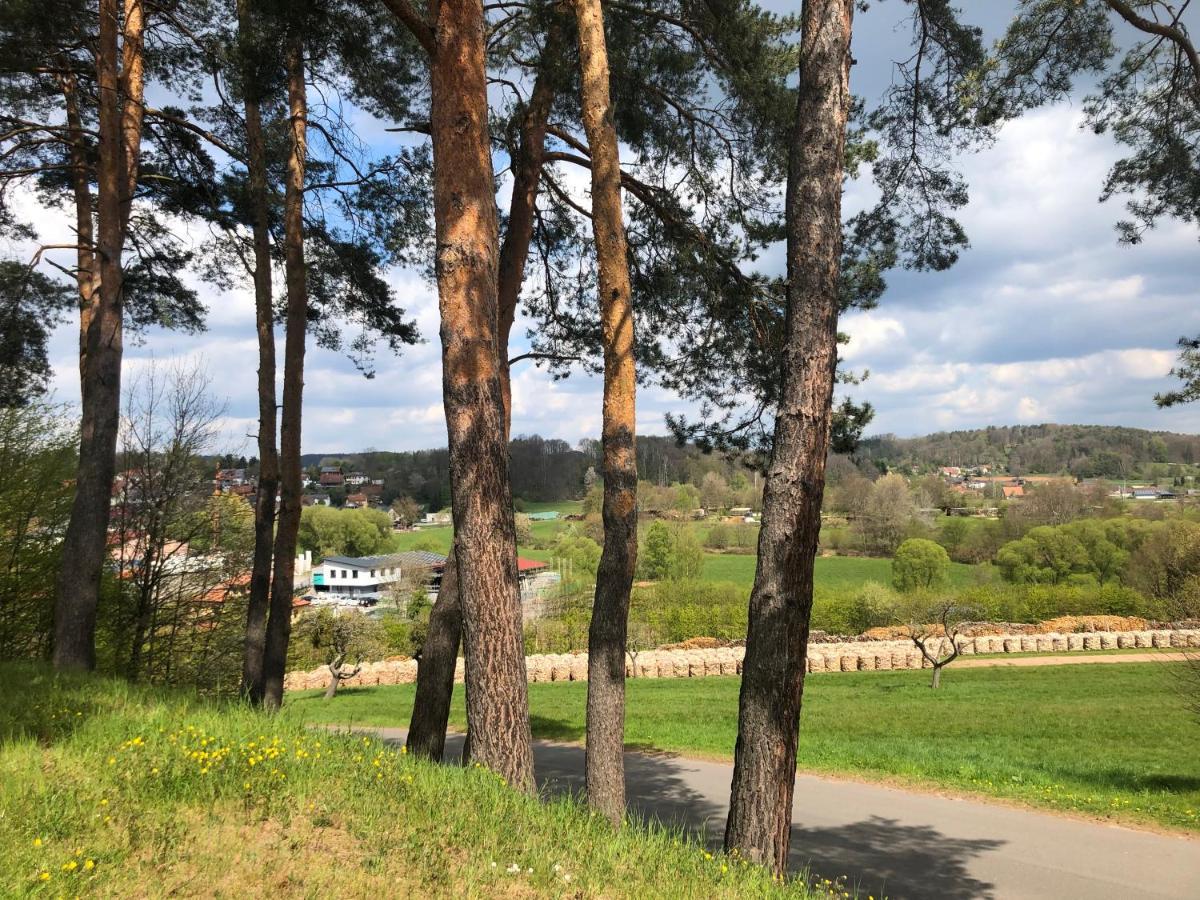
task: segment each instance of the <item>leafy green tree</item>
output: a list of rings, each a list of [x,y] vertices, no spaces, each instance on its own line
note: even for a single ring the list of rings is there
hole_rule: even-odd
[[[335,555],[366,556],[390,552],[395,545],[389,517],[384,511],[369,509],[346,510],[322,506],[312,506],[302,510],[298,539],[299,547],[321,557]]]
[[[672,533],[671,562],[669,576],[672,580],[695,579],[700,576],[703,565],[703,550],[694,527],[680,526]]]
[[[694,485],[687,483],[682,483],[675,486],[673,507],[675,511],[686,515],[700,506],[700,492]]]
[[[967,519],[960,516],[948,516],[941,520],[938,529],[938,540],[952,557],[962,545],[971,527]]]
[[[569,529],[560,534],[551,551],[552,559],[568,562],[575,574],[586,575],[590,578],[594,578],[598,567],[601,551],[601,547],[597,542],[573,529]]]
[[[703,549],[694,529],[684,526],[672,528],[662,521],[654,521],[646,531],[642,549],[639,553],[639,573],[648,580],[672,580],[691,579],[699,576],[703,562]]]
[[[670,529],[662,521],[654,521],[646,531],[643,547],[639,554],[639,568],[643,577],[649,580],[663,580],[670,577],[673,559],[673,543]]]
[[[55,579],[61,555],[62,533],[69,515],[72,492],[70,480],[75,464],[75,429],[65,412],[35,400],[27,405],[0,407],[0,502],[0,656],[6,659],[43,658],[49,654]]]
[[[905,540],[897,549],[892,564],[892,584],[898,590],[904,592],[935,589],[945,585],[948,579],[950,560],[946,550],[934,541],[918,538]]]
[[[1186,519],[1174,518],[1155,524],[1130,558],[1123,574],[1123,581],[1145,594],[1172,607],[1177,607],[1181,599],[1194,598],[1200,594],[1196,587],[1200,585],[1200,524]],[[1200,609],[1177,610],[1192,615],[1200,613]]]
[[[1048,526],[1040,526],[1030,530],[1025,537],[1002,546],[996,556],[996,562],[1006,580],[1017,584],[1030,583],[1059,584],[1065,581],[1074,573],[1087,573],[1091,567],[1091,561],[1083,544],[1075,537],[1059,528]]]
[[[1084,548],[1088,556],[1090,572],[1103,584],[1117,577],[1129,558],[1128,552],[1109,538],[1112,533],[1105,523],[1091,519],[1072,522],[1062,527],[1063,532],[1075,538]]]

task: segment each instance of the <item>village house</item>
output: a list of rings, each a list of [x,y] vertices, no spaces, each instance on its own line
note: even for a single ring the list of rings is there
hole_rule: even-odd
[[[235,468],[233,469],[218,469],[215,480],[221,490],[225,490],[246,484],[247,480],[246,472],[244,468]]]
[[[370,479],[367,475],[361,472],[353,472],[344,476],[345,484],[349,486],[360,486],[368,483]]]

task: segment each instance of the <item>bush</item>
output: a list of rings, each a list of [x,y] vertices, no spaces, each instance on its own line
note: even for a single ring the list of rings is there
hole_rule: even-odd
[[[856,593],[851,602],[845,619],[846,631],[855,634],[861,634],[869,629],[893,624],[896,614],[898,599],[894,593],[884,585],[874,582],[866,582]]]
[[[930,590],[943,586],[948,580],[950,561],[946,550],[940,545],[930,540],[919,538],[909,538],[898,547],[892,563],[892,574],[893,586],[900,591]]]
[[[719,523],[709,528],[704,543],[705,547],[715,550],[726,550],[742,553],[755,552],[757,540],[757,529],[754,525],[743,524]]]
[[[699,576],[703,563],[703,550],[693,529],[685,526],[670,528],[662,521],[654,521],[646,531],[643,545],[639,553],[638,568],[641,577],[648,580],[672,580],[693,579]]]

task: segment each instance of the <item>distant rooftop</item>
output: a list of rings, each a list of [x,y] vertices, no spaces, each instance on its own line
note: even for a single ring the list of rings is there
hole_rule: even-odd
[[[442,565],[446,562],[446,555],[425,551],[404,551],[395,554],[377,555],[362,557],[333,556],[325,557],[324,562],[352,566],[358,568],[369,568],[387,565],[396,565],[414,567],[430,567]]]

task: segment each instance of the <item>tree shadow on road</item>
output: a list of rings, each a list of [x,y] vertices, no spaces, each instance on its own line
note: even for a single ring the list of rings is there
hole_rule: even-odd
[[[836,880],[861,894],[898,900],[931,897],[954,900],[995,897],[994,885],[972,876],[967,868],[971,859],[1001,847],[1003,840],[951,838],[930,826],[901,824],[895,820],[874,816],[862,821],[841,826],[808,828],[793,826],[789,867],[795,873],[807,868],[812,877]],[[722,845],[727,806],[690,787],[687,780],[689,764],[686,759],[627,752],[625,759],[627,800],[631,817],[667,828],[716,851]],[[584,749],[578,745],[538,743],[535,756],[536,779],[541,793],[546,797],[581,796],[584,790]],[[462,735],[450,735],[447,742],[446,760],[457,760],[461,757]]]
[[[861,895],[885,896],[892,900],[932,897],[953,900],[995,897],[994,885],[977,879],[969,873],[966,865],[972,858],[1001,847],[1005,842],[1000,840],[951,838],[929,826],[903,825],[892,819],[874,816],[862,821],[842,826],[821,828],[793,827],[789,860],[792,869],[808,867],[816,877],[834,880],[841,877],[849,887],[858,889]]]

